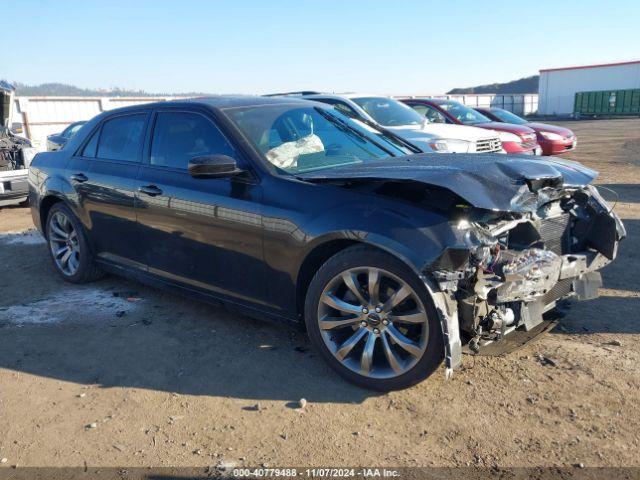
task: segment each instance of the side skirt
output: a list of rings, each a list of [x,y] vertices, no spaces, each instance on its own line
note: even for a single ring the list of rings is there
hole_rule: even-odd
[[[290,317],[252,305],[239,302],[233,299],[216,295],[191,288],[182,284],[171,282],[150,273],[137,269],[123,266],[110,262],[102,260],[97,260],[97,262],[102,269],[112,274],[122,277],[135,280],[146,285],[200,301],[215,306],[223,307],[231,311],[259,320],[267,320],[301,327],[302,324],[297,317]]]

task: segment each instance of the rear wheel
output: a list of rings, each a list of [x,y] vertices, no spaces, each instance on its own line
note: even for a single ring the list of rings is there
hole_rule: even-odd
[[[95,264],[81,223],[75,217],[68,207],[61,203],[57,203],[52,207],[47,216],[46,231],[50,255],[55,269],[65,280],[75,283],[82,283],[94,280],[102,276],[102,273]]]
[[[385,391],[404,388],[416,384],[430,375],[439,365],[443,357],[443,348],[441,328],[433,303],[424,285],[406,265],[387,253],[365,246],[356,246],[338,253],[323,265],[312,280],[306,299],[305,320],[310,339],[330,365],[342,376],[362,387]]]

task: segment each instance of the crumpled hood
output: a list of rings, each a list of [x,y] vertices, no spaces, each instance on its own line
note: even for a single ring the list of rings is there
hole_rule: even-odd
[[[417,139],[423,139],[428,136],[431,139],[459,139],[471,142],[497,137],[497,134],[480,128],[470,126],[427,123],[421,125],[385,126],[384,128],[391,131],[408,140]]]
[[[403,181],[418,182],[448,189],[475,207],[494,211],[531,212],[550,199],[550,194],[559,192],[565,187],[584,187],[595,179],[598,173],[575,162],[548,157],[533,158],[524,155],[476,154],[423,154],[392,158],[384,161],[333,168],[297,175],[301,179],[315,182],[344,180]]]

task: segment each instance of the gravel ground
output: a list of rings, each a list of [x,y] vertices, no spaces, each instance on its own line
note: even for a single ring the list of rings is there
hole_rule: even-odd
[[[640,255],[640,119],[564,123],[578,133],[579,146],[568,156],[602,172],[598,182],[618,192],[617,212],[623,217],[629,233],[616,262],[603,271],[605,285],[598,300],[578,303],[557,330],[503,358],[464,357],[464,368],[447,381],[442,370],[412,389],[380,395],[344,383],[313,353],[304,335],[288,326],[261,322],[114,277],[83,286],[67,285],[54,274],[41,238],[25,230],[33,228],[28,208],[0,209],[0,404],[0,458],[3,466],[207,466],[225,462],[251,466],[503,466],[640,466],[640,373]],[[304,408],[297,408],[300,398],[308,400]]]

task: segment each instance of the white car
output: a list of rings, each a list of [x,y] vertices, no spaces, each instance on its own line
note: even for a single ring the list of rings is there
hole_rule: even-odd
[[[426,152],[459,153],[504,153],[498,133],[490,130],[468,126],[432,123],[406,105],[394,99],[382,96],[348,93],[350,94],[307,94],[301,95],[304,99],[312,100],[332,105],[336,109],[350,118],[381,127],[401,137]]]
[[[23,202],[28,197],[28,168],[36,152],[28,139],[17,136],[10,131],[8,127],[11,123],[11,107],[13,99],[14,90],[12,86],[4,81],[0,81],[0,206]]]

